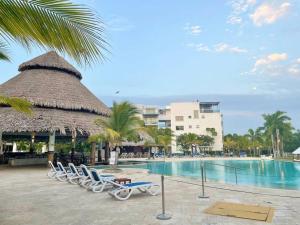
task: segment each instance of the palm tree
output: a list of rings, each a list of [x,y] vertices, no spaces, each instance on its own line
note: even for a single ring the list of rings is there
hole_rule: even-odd
[[[8,52],[9,41],[20,43],[23,47],[29,50],[34,46],[53,49],[61,53],[66,53],[80,64],[84,64],[88,65],[104,57],[103,52],[106,48],[107,44],[103,37],[103,24],[96,14],[87,8],[81,5],[75,4],[67,0],[50,0],[46,1],[42,0],[0,0],[0,60],[10,60]],[[0,104],[9,105],[17,110],[25,112],[30,112],[30,104],[20,99],[10,99],[4,96],[0,96]]]
[[[281,155],[281,154],[283,150],[283,144],[284,138],[291,135],[293,130],[293,128],[291,124],[291,118],[287,116],[285,112],[279,111],[276,112],[272,114],[263,114],[263,118],[265,121],[263,126],[264,132],[267,138],[268,141],[272,143],[272,147],[274,156],[276,156]]]
[[[97,135],[99,139],[108,142],[108,146],[110,151],[118,147],[122,147],[122,142],[127,141],[138,141],[140,137],[140,133],[142,129],[143,125],[143,121],[137,116],[138,112],[137,108],[129,102],[125,101],[125,102],[118,103],[114,102],[113,105],[111,114],[108,119],[100,118],[95,121],[97,125],[101,126],[104,130],[103,134]],[[95,139],[95,136],[92,136],[91,139]]]
[[[166,154],[168,151],[172,141],[172,135],[173,137],[171,129],[167,128],[164,129],[160,129],[161,131],[158,136],[157,135],[159,145],[162,146],[164,153],[164,160],[166,156]]]
[[[191,133],[186,133],[179,135],[177,138],[177,144],[181,146],[185,151],[187,150],[191,150],[191,154],[193,155],[193,148],[194,146],[199,144],[199,136],[197,134]]]

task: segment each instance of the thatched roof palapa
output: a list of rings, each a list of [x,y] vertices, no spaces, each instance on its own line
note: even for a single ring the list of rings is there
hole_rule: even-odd
[[[24,132],[59,131],[64,134],[67,131],[75,131],[87,135],[101,132],[99,127],[95,125],[94,121],[98,116],[107,117],[110,113],[110,109],[89,91],[80,81],[82,78],[81,73],[55,52],[52,51],[21,64],[19,68],[20,73],[0,86],[0,95],[4,95],[10,97],[14,97],[25,98],[33,104],[34,115],[30,116],[14,111],[11,107],[0,106],[0,131],[5,132]]]

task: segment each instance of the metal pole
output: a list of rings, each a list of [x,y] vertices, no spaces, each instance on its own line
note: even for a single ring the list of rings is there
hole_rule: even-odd
[[[204,184],[204,169],[202,164],[201,166],[201,173],[202,187],[202,195],[198,196],[198,198],[208,198],[210,197],[205,195]]]
[[[237,177],[237,170],[238,169],[234,168],[235,170],[235,174],[236,186],[238,184]]]
[[[164,175],[161,175],[161,182],[162,198],[162,213],[158,215],[157,216],[156,218],[160,220],[168,220],[172,218],[171,215],[165,213],[165,200],[164,185]]]
[[[206,170],[205,161],[203,165],[204,165],[204,181],[207,182],[206,177],[207,177],[206,174]]]

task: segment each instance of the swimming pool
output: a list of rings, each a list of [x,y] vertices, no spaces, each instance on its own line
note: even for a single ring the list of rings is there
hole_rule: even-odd
[[[292,162],[272,160],[212,160],[210,161],[203,161],[206,169],[206,176],[208,180],[212,180],[220,182],[235,184],[236,183],[235,168],[237,173],[237,180],[239,185],[251,185],[264,187],[288,189],[300,189],[300,162]],[[197,179],[201,179],[201,161],[194,161],[165,162],[150,162],[143,164],[129,166],[131,167],[148,169],[150,173],[170,175],[181,176]]]

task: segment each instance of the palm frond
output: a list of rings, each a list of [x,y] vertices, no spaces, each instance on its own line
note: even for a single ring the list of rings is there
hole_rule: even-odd
[[[12,40],[15,40],[24,46],[29,49],[32,44],[45,48],[54,49],[61,53],[66,53],[79,63],[88,65],[94,62],[104,58],[104,53],[107,49],[107,43],[103,38],[103,24],[96,14],[89,9],[81,5],[75,4],[67,0],[1,0],[0,3],[0,36],[4,36]]]
[[[8,105],[15,109],[17,111],[25,113],[30,115],[32,114],[32,110],[31,107],[32,107],[31,103],[25,100],[26,99],[17,98],[13,97],[11,98],[4,96],[0,96],[0,105]]]
[[[7,46],[4,42],[0,41],[0,60],[3,60],[10,61],[10,59],[7,53]]]

